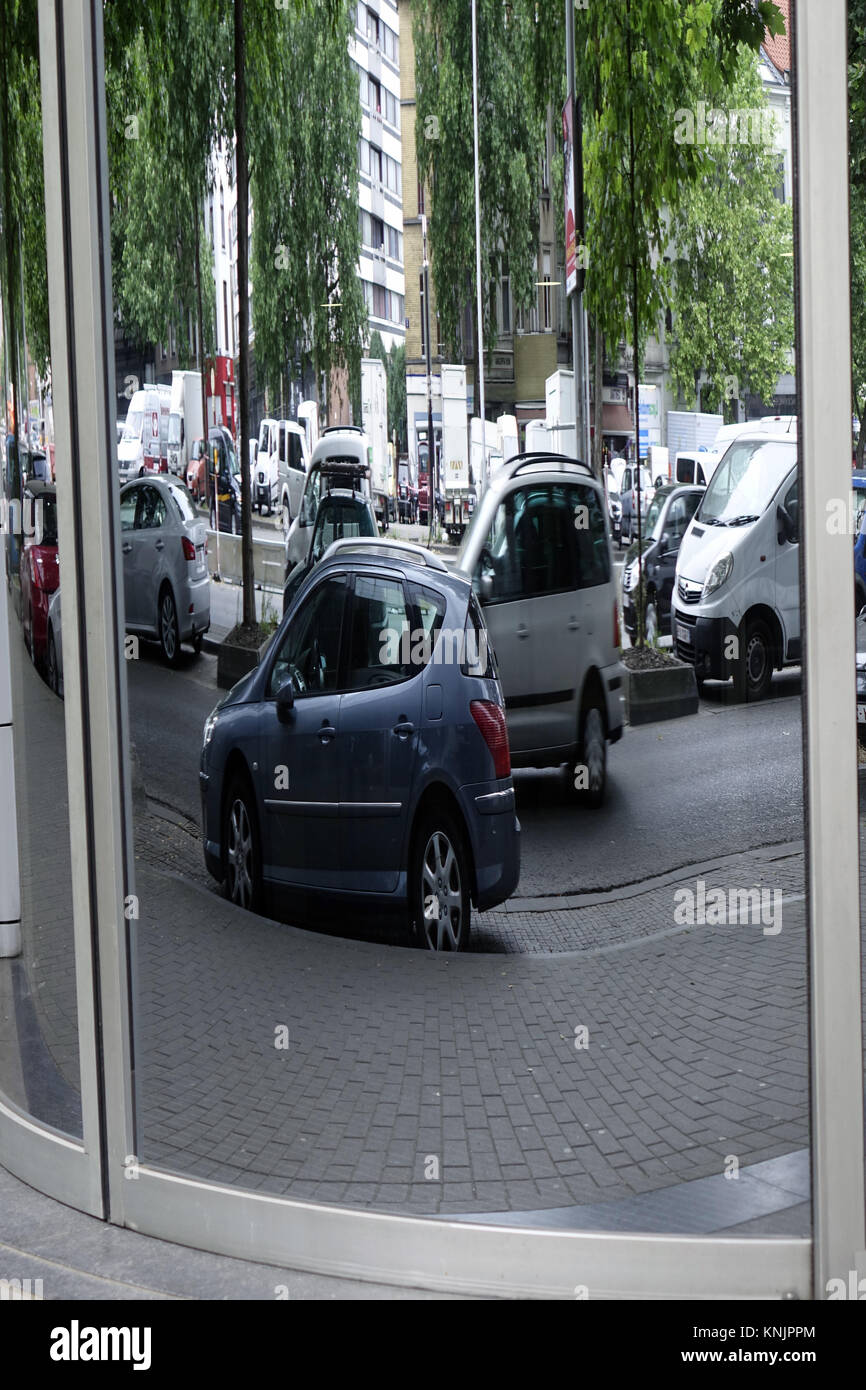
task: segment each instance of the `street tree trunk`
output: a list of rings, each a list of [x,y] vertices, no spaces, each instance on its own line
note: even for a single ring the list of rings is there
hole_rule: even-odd
[[[249,337],[248,314],[248,173],[246,139],[246,106],[244,0],[234,0],[235,120],[238,245],[238,290],[239,310],[238,381],[239,433],[242,505],[242,545],[243,627],[252,629],[256,624],[253,576],[252,515],[249,460]]]

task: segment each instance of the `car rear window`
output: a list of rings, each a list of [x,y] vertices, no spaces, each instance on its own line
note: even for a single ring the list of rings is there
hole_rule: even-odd
[[[187,521],[195,520],[198,516],[191,494],[185,484],[179,481],[166,484],[173,506],[182,520]]]

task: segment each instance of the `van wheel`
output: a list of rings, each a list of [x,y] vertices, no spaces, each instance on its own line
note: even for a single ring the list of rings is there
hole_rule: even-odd
[[[591,695],[582,710],[576,764],[573,770],[569,767],[569,786],[574,799],[590,809],[597,809],[603,804],[606,788],[606,767],[607,747],[605,717],[599,696]]]
[[[288,502],[284,500],[281,509],[281,523],[284,536],[287,536],[291,525],[291,519],[290,510]]]
[[[645,619],[645,624],[646,640],[648,644],[653,646],[657,643],[659,635],[659,624],[657,604],[655,599],[650,599],[647,604]]]
[[[259,912],[262,902],[261,853],[254,799],[250,785],[245,778],[236,777],[230,786],[225,802],[222,831],[224,882],[225,897],[235,904],[250,911]]]
[[[748,623],[740,640],[740,655],[734,664],[733,677],[735,694],[738,700],[752,702],[764,698],[770,687],[773,670],[773,649],[771,637],[766,624],[760,619],[754,619]]]
[[[415,834],[410,875],[410,905],[413,923],[427,949],[434,951],[460,951],[465,949],[469,938],[471,914],[468,858],[461,832],[451,814],[445,810],[430,810],[424,816]]]

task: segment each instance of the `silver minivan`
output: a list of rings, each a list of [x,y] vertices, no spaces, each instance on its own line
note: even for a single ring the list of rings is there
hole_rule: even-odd
[[[621,739],[624,722],[624,672],[620,659],[619,618],[604,490],[585,465],[560,456],[525,454],[502,465],[487,488],[467,529],[455,567],[471,581],[480,601],[501,672],[512,758],[515,767],[569,765],[568,785],[590,805],[601,805],[606,785],[607,743]]]
[[[126,631],[159,639],[166,662],[173,665],[179,661],[181,641],[190,641],[197,653],[210,623],[210,585],[207,560],[207,530],[184,483],[169,474],[130,482],[121,491],[120,504]]]

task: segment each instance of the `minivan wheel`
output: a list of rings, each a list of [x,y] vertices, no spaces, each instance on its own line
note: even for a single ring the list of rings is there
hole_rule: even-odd
[[[589,808],[596,809],[602,805],[606,789],[606,767],[607,745],[604,713],[596,697],[591,697],[590,702],[582,710],[576,769],[569,769],[571,788],[576,799]],[[578,770],[583,774],[579,779]]]
[[[742,637],[740,654],[733,666],[733,678],[736,697],[741,701],[756,701],[764,698],[770,687],[773,670],[773,649],[769,631],[763,620],[755,619],[748,624]]]
[[[655,645],[659,636],[659,622],[657,605],[655,599],[650,599],[647,604],[645,619],[646,642],[650,645]]]
[[[254,913],[260,911],[262,896],[261,859],[257,820],[252,792],[247,781],[237,777],[230,787],[225,803],[222,833],[224,879],[224,892],[228,900]]]
[[[167,663],[172,666],[177,665],[180,657],[180,638],[176,607],[171,589],[167,587],[161,593],[159,608],[159,634],[163,655]]]
[[[460,951],[465,949],[469,938],[471,913],[468,858],[461,833],[452,816],[446,810],[429,812],[424,816],[415,837],[410,886],[413,921],[426,948],[433,951]]]

